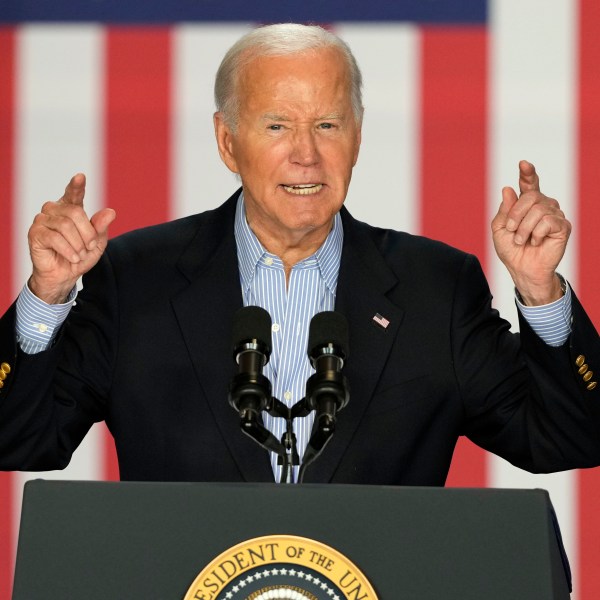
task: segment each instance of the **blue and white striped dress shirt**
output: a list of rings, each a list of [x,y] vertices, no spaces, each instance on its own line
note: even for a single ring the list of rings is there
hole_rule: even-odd
[[[316,252],[293,267],[287,289],[282,261],[276,256],[265,251],[246,221],[242,194],[237,205],[235,224],[235,235],[244,305],[256,305],[268,310],[272,319],[272,355],[263,372],[272,383],[273,395],[290,407],[304,396],[306,381],[314,371],[307,357],[307,345],[310,320],[316,313],[334,309],[336,289],[343,242],[343,230],[340,215],[336,215],[333,228],[324,243]],[[26,284],[17,300],[16,334],[18,343],[24,352],[31,354],[43,351],[51,344],[55,334],[65,320],[78,294],[74,288],[65,304],[49,305],[35,297]],[[565,296],[547,306],[528,307],[517,301],[518,308],[536,333],[544,342],[552,346],[561,346],[570,334],[571,312],[571,290],[567,284]],[[301,459],[310,436],[314,416],[295,419],[294,426]],[[265,426],[280,440],[285,429],[284,419],[264,415]],[[271,462],[276,481],[280,480],[281,466],[277,465],[277,456],[271,456]],[[294,471],[294,481],[297,481],[298,467]]]
[[[36,354],[46,349],[52,342],[56,333],[68,315],[73,305],[77,295],[77,287],[73,288],[65,303],[49,305],[36,297],[26,284],[17,299],[16,308],[16,337],[22,351],[28,354]]]
[[[571,305],[571,292],[570,287],[567,283],[564,296],[552,303],[539,307],[530,307],[523,304],[516,298],[517,306],[524,317],[537,335],[547,344],[555,347],[560,346],[566,341],[571,329],[571,318],[572,314]]]
[[[257,305],[268,311],[272,319],[272,355],[263,372],[272,383],[273,395],[290,407],[304,397],[306,381],[314,371],[308,358],[307,349],[309,325],[313,316],[319,312],[333,310],[343,242],[343,230],[339,213],[335,216],[333,227],[325,241],[315,254],[301,261],[292,268],[287,289],[284,267],[280,258],[267,252],[262,246],[247,223],[242,194],[238,201],[235,223],[235,235],[238,253],[238,260],[244,305]],[[295,419],[294,425],[299,455],[301,460],[310,436],[314,415]],[[264,414],[264,425],[280,440],[285,430],[285,419]],[[276,481],[280,480],[282,466],[277,465],[277,456],[272,453],[271,462]],[[293,467],[293,480],[297,482],[298,468]]]

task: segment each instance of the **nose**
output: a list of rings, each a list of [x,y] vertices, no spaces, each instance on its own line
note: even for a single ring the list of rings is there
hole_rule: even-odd
[[[305,167],[316,165],[319,161],[319,154],[315,137],[315,133],[311,128],[297,130],[293,139],[293,146],[291,150],[290,157],[291,162]]]

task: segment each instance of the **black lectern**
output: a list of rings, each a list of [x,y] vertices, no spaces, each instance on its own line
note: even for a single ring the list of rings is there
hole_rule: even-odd
[[[182,599],[198,574],[221,553],[245,540],[267,535],[288,534],[319,541],[347,556],[371,582],[379,600],[495,599],[560,600],[569,598],[567,579],[553,522],[548,494],[542,490],[400,488],[370,486],[243,484],[54,482],[38,480],[26,483],[18,548],[13,600],[106,599]],[[371,598],[349,590],[345,598],[359,600]]]

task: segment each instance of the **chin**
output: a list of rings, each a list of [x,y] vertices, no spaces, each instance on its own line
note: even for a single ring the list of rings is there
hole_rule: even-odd
[[[287,219],[285,222],[289,229],[301,232],[308,232],[317,230],[331,225],[335,213],[328,213],[326,214],[306,214],[298,215],[294,218]]]

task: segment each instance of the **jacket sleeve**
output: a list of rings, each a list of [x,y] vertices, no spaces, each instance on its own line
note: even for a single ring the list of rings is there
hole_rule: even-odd
[[[566,343],[559,347],[549,346],[535,334],[524,318],[520,317],[520,334],[510,334],[500,323],[490,306],[491,296],[479,267],[472,269],[468,260],[463,272],[464,284],[458,287],[454,309],[453,346],[456,373],[465,407],[465,435],[482,447],[531,472],[549,472],[600,465],[600,387],[596,383],[600,374],[600,340],[597,332],[574,293],[572,304],[572,331]]]
[[[114,342],[115,303],[109,259],[103,258],[86,278],[85,288],[50,349],[29,356],[19,349],[15,336],[16,309],[14,303],[0,320],[0,362],[9,370],[0,389],[0,470],[52,470],[66,467],[73,453],[93,424],[105,418]],[[85,326],[80,322],[85,311]],[[71,334],[72,329],[77,329],[77,336]]]

